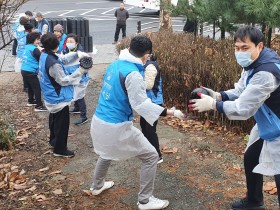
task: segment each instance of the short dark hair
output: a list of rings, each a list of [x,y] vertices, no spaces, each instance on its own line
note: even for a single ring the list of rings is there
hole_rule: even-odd
[[[235,41],[240,40],[244,42],[246,38],[250,38],[248,39],[253,42],[255,45],[256,47],[260,42],[264,42],[264,37],[261,31],[258,29],[254,27],[250,26],[244,26],[246,27],[239,28],[236,32],[234,36],[234,42],[237,42]]]
[[[132,38],[130,45],[130,53],[134,55],[134,56],[139,58],[143,56],[152,52],[152,44],[151,40],[147,37],[142,35],[139,35]]]
[[[20,25],[24,25],[29,23],[29,19],[27,17],[23,16],[21,17],[20,17],[19,21]]]
[[[29,33],[26,37],[26,43],[29,44],[33,44],[34,43],[36,39],[40,39],[40,33],[36,32],[33,32]]]
[[[52,51],[56,49],[59,45],[59,41],[55,34],[54,34],[50,32],[49,32],[45,34],[41,37],[41,42],[46,52],[47,51]]]
[[[67,38],[73,38],[77,44],[78,42],[78,36],[76,34],[72,33],[71,33],[67,35]]]
[[[25,15],[27,15],[31,17],[33,16],[33,13],[31,11],[27,11],[26,10]]]

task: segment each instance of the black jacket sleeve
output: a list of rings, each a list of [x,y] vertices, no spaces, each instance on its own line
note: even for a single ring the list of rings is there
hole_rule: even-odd
[[[160,115],[161,116],[167,116],[167,109],[166,107]]]
[[[33,51],[33,55],[36,60],[39,61],[41,53],[39,49],[37,48],[36,47]]]

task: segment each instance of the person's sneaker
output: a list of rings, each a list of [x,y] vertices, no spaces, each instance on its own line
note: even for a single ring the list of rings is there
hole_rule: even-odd
[[[36,106],[37,104],[38,103],[34,100],[35,101],[29,102],[28,101],[27,106],[31,107],[32,106]]]
[[[80,111],[77,109],[73,108],[69,110],[69,113],[76,114],[80,114]]]
[[[46,107],[44,106],[35,106],[35,112],[48,111]]]
[[[163,162],[163,158],[161,156],[158,160],[157,164],[159,164]]]
[[[115,41],[111,44],[117,44],[117,41]]]
[[[75,121],[75,125],[81,125],[87,122],[88,122],[88,118],[83,118],[79,119],[76,123]]]
[[[232,209],[235,210],[261,210],[265,209],[265,207],[264,202],[254,203],[249,202],[247,199],[248,198],[244,198],[239,201],[233,203],[232,205]]]
[[[93,188],[90,188],[90,192],[91,191],[93,195],[98,195],[104,191],[105,190],[109,189],[114,186],[114,182],[112,181],[105,181],[103,187],[102,188],[98,190],[94,190]]]
[[[53,155],[57,157],[63,157],[70,158],[75,156],[75,153],[73,151],[67,150],[61,153],[57,153],[53,152]]]
[[[153,210],[162,209],[166,208],[169,204],[169,201],[167,200],[161,200],[157,198],[156,198],[153,196],[152,196],[149,198],[149,202],[145,204],[137,203],[138,207],[139,210]]]

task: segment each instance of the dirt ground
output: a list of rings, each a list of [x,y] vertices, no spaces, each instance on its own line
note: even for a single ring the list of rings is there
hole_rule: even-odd
[[[0,181],[0,209],[6,210],[27,209],[35,209],[62,210],[66,209],[123,210],[137,209],[137,196],[139,185],[139,178],[140,160],[134,159],[112,163],[107,176],[107,180],[112,180],[116,183],[113,188],[96,197],[88,194],[88,190],[91,184],[93,170],[97,157],[93,150],[90,134],[90,122],[81,126],[76,126],[72,123],[78,119],[78,115],[71,115],[71,122],[68,143],[69,148],[75,150],[76,156],[70,159],[54,158],[48,144],[48,113],[35,113],[32,108],[26,107],[27,97],[26,93],[22,92],[22,83],[20,74],[6,72],[8,73],[0,73],[0,114],[9,116],[15,125],[18,132],[17,142],[14,150],[8,152],[0,151],[0,172],[20,171],[21,175],[19,179],[24,180],[22,187],[15,187],[10,181],[8,185],[1,188]],[[212,209],[223,210],[230,209],[231,202],[245,196],[246,189],[244,172],[242,162],[243,154],[246,144],[244,137],[219,129],[213,129],[209,122],[190,121],[182,125],[179,121],[171,118],[161,118],[158,128],[158,133],[163,151],[164,162],[158,166],[154,195],[160,198],[169,200],[170,204],[167,210],[199,210]],[[97,102],[101,85],[101,81],[106,65],[96,65],[92,74],[86,97],[89,119],[93,115]],[[270,195],[265,192],[265,199],[268,209],[277,209],[277,195]],[[134,126],[140,127],[137,118]],[[266,182],[272,178],[265,178]]]

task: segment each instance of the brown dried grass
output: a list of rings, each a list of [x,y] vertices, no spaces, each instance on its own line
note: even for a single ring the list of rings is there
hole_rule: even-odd
[[[165,104],[170,107],[175,106],[176,108],[187,109],[187,104],[191,91],[201,85],[212,89],[218,91],[226,90],[234,88],[234,83],[238,81],[242,70],[235,60],[234,53],[233,41],[229,40],[222,40],[216,41],[212,39],[203,37],[195,37],[189,34],[181,33],[160,32],[158,33],[147,33],[144,35],[149,36],[153,43],[153,52],[156,54],[158,63],[160,67],[163,79],[163,89]],[[214,121],[220,126],[225,126],[229,128],[233,128],[235,132],[240,132],[249,131],[254,122],[253,120],[247,121],[228,121],[223,114],[219,114],[216,112],[209,112],[199,115],[203,118]],[[130,41],[132,37],[128,37],[116,46],[118,51],[129,46]]]

